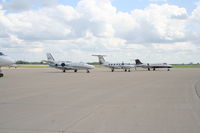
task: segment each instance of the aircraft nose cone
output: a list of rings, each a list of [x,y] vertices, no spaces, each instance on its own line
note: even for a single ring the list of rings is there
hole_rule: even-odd
[[[15,61],[13,59],[9,58],[8,59],[8,63],[11,64],[15,64]]]
[[[5,66],[7,65],[11,65],[16,63],[15,62],[12,58],[8,57],[5,57],[4,60]]]
[[[96,66],[90,65],[90,69],[94,69],[95,67]]]

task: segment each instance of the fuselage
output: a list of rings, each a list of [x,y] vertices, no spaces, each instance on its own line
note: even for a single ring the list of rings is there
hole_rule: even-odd
[[[150,68],[172,68],[172,65],[170,65],[166,63],[150,64],[148,63],[145,63],[136,65],[137,67]]]
[[[136,66],[134,64],[128,63],[113,63],[105,62],[104,64],[100,64],[106,67],[117,69],[128,69],[133,68]]]
[[[74,62],[70,62],[66,61],[68,62],[60,61],[59,62],[55,62],[48,65],[51,67],[53,67],[58,69],[62,69],[63,71],[63,69],[68,70],[82,70],[93,69],[96,68],[92,65],[87,64],[87,63],[80,62],[78,63]]]
[[[0,67],[3,66],[7,66],[11,65],[15,63],[13,59],[7,56],[2,54],[1,52],[0,54]]]

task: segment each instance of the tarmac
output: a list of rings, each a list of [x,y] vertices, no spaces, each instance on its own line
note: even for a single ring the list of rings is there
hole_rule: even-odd
[[[0,79],[0,133],[200,133],[200,69],[184,68],[179,69],[175,68],[170,71],[163,70],[155,71],[146,71],[141,69],[137,71],[125,72],[118,70],[115,72],[110,72],[110,69],[102,68],[93,69],[89,74],[84,71],[79,71],[75,73],[71,71],[64,73],[58,70],[51,68],[38,68],[32,69],[18,68],[16,69],[3,69],[4,77]]]

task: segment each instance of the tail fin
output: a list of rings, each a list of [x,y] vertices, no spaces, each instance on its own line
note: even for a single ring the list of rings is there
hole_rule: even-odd
[[[105,62],[104,56],[106,55],[91,55],[93,56],[97,56],[99,60],[99,62],[100,64],[104,64]]]
[[[50,62],[54,62],[55,61],[52,55],[50,54],[52,53],[48,53],[46,54],[47,56],[47,61]]]
[[[143,64],[139,59],[136,59],[135,61],[136,65]]]

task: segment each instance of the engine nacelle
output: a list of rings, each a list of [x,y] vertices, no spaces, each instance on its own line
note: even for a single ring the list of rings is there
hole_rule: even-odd
[[[64,67],[65,65],[65,63],[61,63],[61,66]]]

